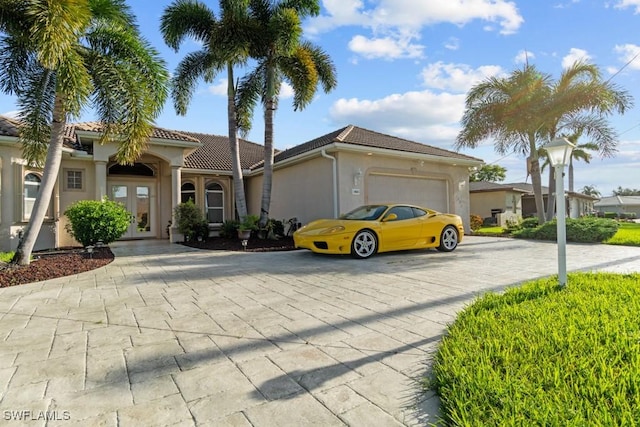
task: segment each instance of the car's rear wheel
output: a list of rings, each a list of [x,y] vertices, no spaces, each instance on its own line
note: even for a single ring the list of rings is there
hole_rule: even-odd
[[[454,226],[448,225],[442,230],[440,241],[440,245],[436,248],[440,251],[446,252],[450,252],[454,250],[457,246],[459,241],[458,232]]]
[[[364,259],[369,257],[373,255],[377,252],[378,244],[377,236],[370,230],[360,230],[355,236],[352,242],[351,254],[356,258]]]

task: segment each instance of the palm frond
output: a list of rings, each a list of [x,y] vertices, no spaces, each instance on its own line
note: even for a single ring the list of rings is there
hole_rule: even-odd
[[[30,36],[37,48],[38,61],[44,66],[50,69],[56,69],[64,62],[68,62],[68,55],[77,48],[79,37],[90,23],[91,15],[88,0],[62,0],[50,1],[41,0],[30,2],[26,11],[27,18],[30,22]]]
[[[184,40],[189,37],[201,43],[206,46],[210,45],[210,41],[213,33],[217,27],[217,21],[214,12],[201,2],[194,0],[176,0],[170,6],[166,8],[161,18],[160,29],[166,44],[173,49],[177,51]]]
[[[176,112],[181,115],[185,115],[189,104],[196,89],[198,80],[204,76],[206,81],[212,79],[215,74],[223,69],[227,65],[214,59],[207,48],[199,51],[190,53],[183,58],[178,65],[171,81],[171,92]]]
[[[27,162],[43,167],[51,131],[50,127],[56,94],[56,74],[52,71],[40,66],[37,70],[33,69],[25,80],[25,85],[18,98],[19,118],[21,123],[20,132],[20,139],[23,149],[23,155]]]

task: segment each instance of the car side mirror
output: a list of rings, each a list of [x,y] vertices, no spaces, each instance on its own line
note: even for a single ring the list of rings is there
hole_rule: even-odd
[[[398,218],[397,214],[393,213],[391,213],[383,218],[382,222],[394,221],[395,220]]]

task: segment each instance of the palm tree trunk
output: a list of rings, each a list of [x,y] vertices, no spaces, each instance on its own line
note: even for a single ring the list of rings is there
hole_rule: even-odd
[[[555,179],[555,169],[552,165],[549,169],[547,204],[546,220],[550,222],[553,218],[555,213],[555,203],[556,199],[553,194],[556,192]]]
[[[11,263],[22,265],[29,265],[33,249],[49,207],[54,188],[56,183],[61,163],[64,134],[66,123],[66,113],[64,109],[62,98],[56,94],[54,106],[50,140],[49,146],[47,152],[41,185],[37,194],[31,214],[23,239],[19,244]]]
[[[533,149],[531,149],[530,166],[530,172],[532,180],[532,185],[533,189],[536,208],[536,214],[538,218],[539,224],[543,224],[545,221],[544,207],[541,184],[541,177],[539,161],[536,149],[535,150],[535,143]]]
[[[272,97],[267,103],[265,111],[265,132],[264,155],[263,184],[260,219],[259,225],[262,227],[266,226],[269,214],[273,175],[274,150],[273,137],[274,133],[273,120],[276,106]]]
[[[243,177],[239,152],[239,142],[237,134],[237,117],[235,105],[235,92],[233,70],[232,64],[227,64],[228,80],[228,135],[230,148],[232,168],[234,192],[234,197],[236,210],[239,217],[241,219],[247,216],[247,207],[245,195]]]
[[[574,192],[574,179],[573,158],[571,157],[569,162],[568,171],[568,191],[570,192]]]

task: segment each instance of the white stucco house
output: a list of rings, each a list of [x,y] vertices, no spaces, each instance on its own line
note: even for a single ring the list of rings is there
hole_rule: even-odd
[[[123,239],[180,239],[174,232],[167,233],[173,210],[181,202],[192,198],[205,214],[213,231],[226,220],[235,218],[230,152],[227,137],[155,128],[145,151],[133,166],[120,166],[114,160],[117,144],[98,144],[101,130],[101,123],[76,123],[67,127],[62,164],[47,218],[40,233],[35,249],[78,245],[64,228],[67,223],[64,211],[73,202],[85,199],[100,199],[105,196],[125,204],[132,215],[131,225]],[[480,166],[484,162],[477,158],[353,126],[345,127],[276,154],[270,217],[280,219],[295,217],[302,223],[324,217],[333,217],[366,203],[391,202],[413,203],[460,215],[469,231],[469,168]],[[20,125],[15,119],[0,116],[0,251],[14,250],[17,245],[20,233],[28,222],[41,179],[41,171],[25,162],[18,139]],[[262,188],[263,146],[241,139],[240,153],[249,213],[259,213]]]

